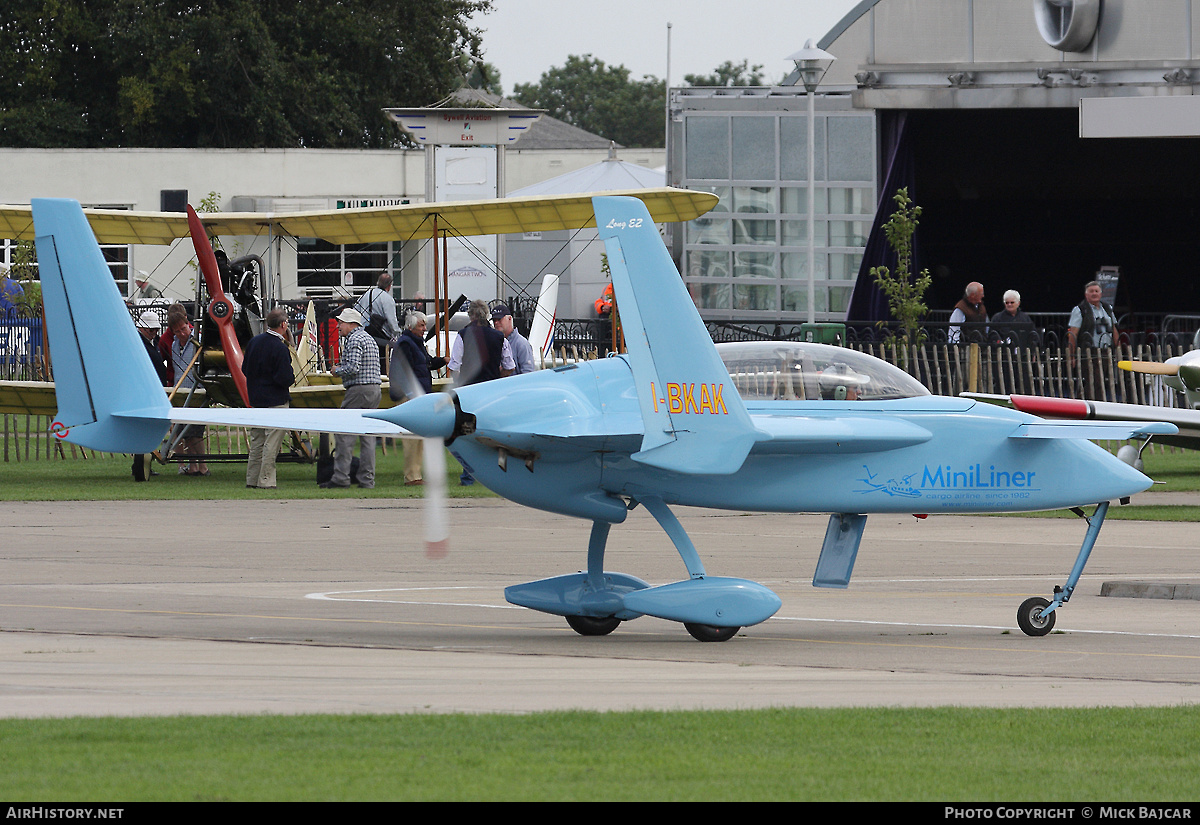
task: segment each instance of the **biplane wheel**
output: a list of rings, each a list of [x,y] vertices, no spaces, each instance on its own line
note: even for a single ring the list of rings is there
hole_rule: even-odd
[[[1051,613],[1043,617],[1038,614],[1051,604],[1048,600],[1038,597],[1034,597],[1026,600],[1022,603],[1017,612],[1017,619],[1020,629],[1027,635],[1036,637],[1048,634],[1055,627],[1056,613]]]
[[[601,636],[610,634],[621,624],[621,620],[614,617],[595,617],[579,615],[570,615],[565,617],[570,627],[579,634],[585,636]]]
[[[738,627],[723,627],[693,623],[683,624],[691,636],[702,642],[721,642],[729,640],[742,628]]]

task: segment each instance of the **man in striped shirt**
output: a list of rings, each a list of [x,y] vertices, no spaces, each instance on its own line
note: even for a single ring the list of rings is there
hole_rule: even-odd
[[[341,377],[346,393],[341,409],[374,409],[378,407],[381,395],[381,379],[378,343],[365,331],[363,317],[357,310],[347,308],[336,316],[342,341],[340,349],[341,359],[331,372]],[[355,439],[360,443],[359,466],[356,479],[360,488],[374,488],[375,474],[375,436],[335,435],[335,452],[334,473],[329,481],[321,484],[321,488],[345,488],[351,485],[350,473]]]

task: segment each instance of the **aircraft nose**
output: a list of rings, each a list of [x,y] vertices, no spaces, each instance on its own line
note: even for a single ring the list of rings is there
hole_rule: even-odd
[[[1153,481],[1136,466],[1127,461],[1130,456],[1127,451],[1124,458],[1112,455],[1106,451],[1100,451],[1099,458],[1085,474],[1090,478],[1090,484],[1096,488],[1090,498],[1096,501],[1122,499],[1144,491],[1152,485]]]
[[[410,400],[393,408],[372,413],[371,416],[394,423],[422,437],[448,439],[454,434],[457,416],[456,406],[452,394],[436,392]]]

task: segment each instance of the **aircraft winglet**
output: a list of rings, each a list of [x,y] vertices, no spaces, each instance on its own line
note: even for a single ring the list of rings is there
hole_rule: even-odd
[[[712,342],[643,202],[630,197],[597,197],[593,200],[599,236],[605,241],[617,309],[621,316],[644,427],[641,451],[631,457],[641,463],[681,473],[728,474],[738,471],[759,436],[731,379]]]

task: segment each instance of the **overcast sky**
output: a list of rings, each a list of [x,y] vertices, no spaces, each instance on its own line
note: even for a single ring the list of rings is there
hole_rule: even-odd
[[[793,68],[786,56],[802,48],[807,39],[819,40],[861,0],[494,0],[495,10],[473,20],[483,31],[484,58],[499,70],[504,91],[510,94],[517,83],[537,82],[544,71],[564,64],[567,56],[589,54],[611,65],[624,65],[635,79],[650,74],[662,80],[667,74],[668,22],[670,29],[670,84],[683,85],[684,74],[707,74],[726,61],[762,64],[766,83],[775,83]]]

